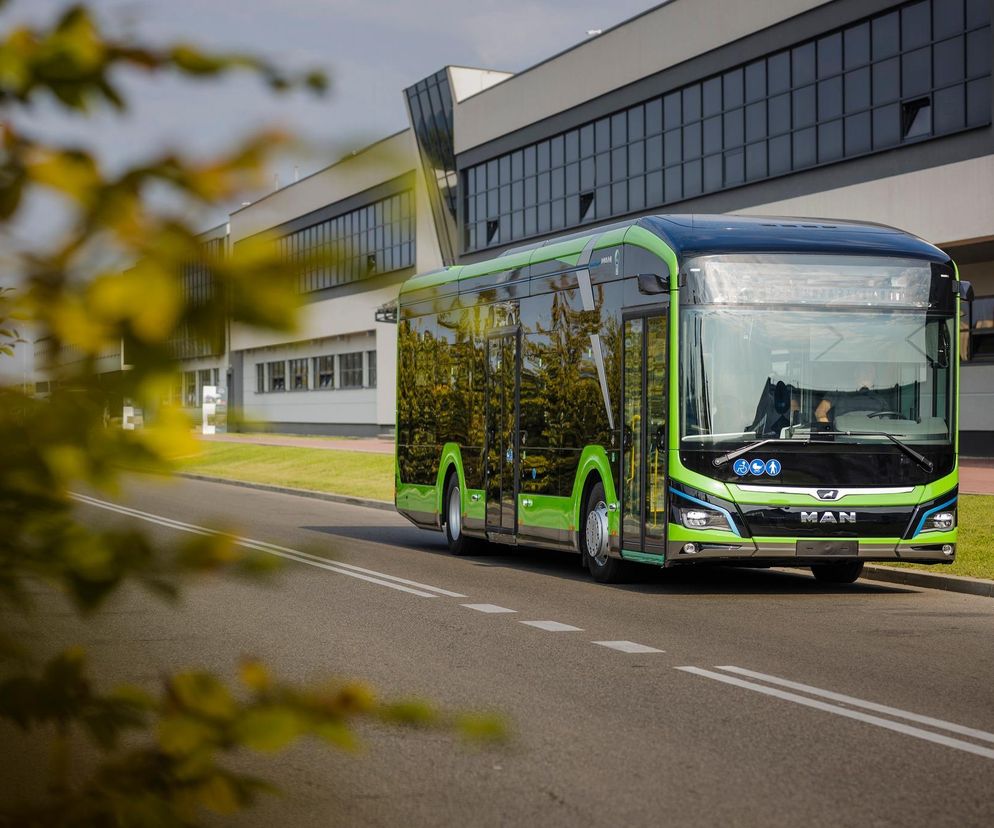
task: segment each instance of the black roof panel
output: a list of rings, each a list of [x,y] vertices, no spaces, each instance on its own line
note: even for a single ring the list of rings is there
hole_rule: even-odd
[[[938,262],[949,262],[949,256],[933,245],[913,235],[886,225],[830,219],[724,215],[705,215],[688,214],[650,216],[639,219],[638,223],[663,238],[681,259],[701,254],[780,252],[807,253],[833,253],[854,255],[908,256]]]

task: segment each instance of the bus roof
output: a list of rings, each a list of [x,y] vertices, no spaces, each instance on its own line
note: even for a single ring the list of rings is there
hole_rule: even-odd
[[[849,255],[905,256],[941,263],[949,262],[949,257],[940,249],[916,236],[886,225],[846,220],[732,215],[676,214],[647,216],[601,226],[508,249],[491,259],[467,265],[458,265],[412,277],[402,286],[401,293],[425,287],[434,287],[472,277],[557,258],[570,253],[579,253],[592,238],[603,237],[596,246],[621,244],[632,228],[642,228],[661,240],[680,261],[695,255],[731,253],[815,253]]]
[[[947,262],[950,258],[935,246],[907,232],[882,224],[831,219],[725,215],[704,215],[688,214],[650,216],[640,220],[641,224],[661,237],[681,259],[706,253],[763,252],[830,253],[876,255],[903,255],[940,262]]]

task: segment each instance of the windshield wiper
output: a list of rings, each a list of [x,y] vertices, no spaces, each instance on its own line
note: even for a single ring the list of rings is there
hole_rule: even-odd
[[[760,440],[719,456],[712,461],[713,467],[719,467],[724,464],[756,449],[771,443],[787,443],[799,445],[805,445],[812,442],[810,437],[802,439],[797,439],[774,437]]]
[[[766,438],[719,456],[712,461],[713,467],[720,467],[726,463],[765,445],[773,443],[785,443],[807,445],[813,442],[812,437],[833,436],[875,436],[887,438],[922,467],[926,472],[931,473],[934,469],[934,464],[926,457],[892,434],[881,431],[819,431],[801,440],[786,438]]]
[[[894,435],[887,432],[879,431],[832,431],[828,432],[816,432],[820,435],[841,436],[881,436],[888,439],[906,454],[918,463],[926,472],[931,473],[934,469],[934,464],[930,460]]]

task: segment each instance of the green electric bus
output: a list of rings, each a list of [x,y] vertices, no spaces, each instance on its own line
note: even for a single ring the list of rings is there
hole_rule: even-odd
[[[865,561],[952,562],[957,535],[957,405],[959,309],[971,290],[946,254],[918,238],[890,227],[832,220],[674,215],[645,217],[509,250],[495,258],[416,276],[403,285],[398,302],[398,390],[396,508],[416,525],[441,530],[456,555],[488,542],[574,550],[597,581],[618,581],[631,561],[668,567],[696,563],[809,566],[819,580],[846,584],[858,578]]]

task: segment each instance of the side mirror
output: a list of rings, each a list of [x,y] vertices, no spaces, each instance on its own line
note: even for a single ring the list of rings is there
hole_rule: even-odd
[[[669,288],[669,278],[657,274],[649,273],[642,273],[637,275],[639,292],[648,295],[656,295],[668,292]]]
[[[957,295],[964,301],[971,302],[974,300],[974,291],[971,281],[960,280],[955,283]]]

